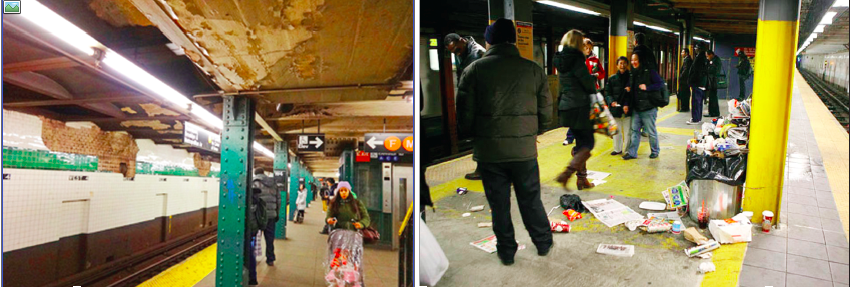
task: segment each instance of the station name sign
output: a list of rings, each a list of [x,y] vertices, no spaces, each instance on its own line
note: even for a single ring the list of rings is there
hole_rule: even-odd
[[[184,136],[183,143],[202,149],[213,152],[220,153],[221,139],[220,135],[209,131],[189,122],[183,122],[184,130]]]

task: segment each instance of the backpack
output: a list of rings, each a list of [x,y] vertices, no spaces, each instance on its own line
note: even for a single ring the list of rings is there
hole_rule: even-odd
[[[254,236],[258,231],[266,226],[268,221],[265,209],[266,209],[266,203],[261,197],[255,194],[251,197],[254,204],[250,204],[248,215],[247,226],[248,235]]]

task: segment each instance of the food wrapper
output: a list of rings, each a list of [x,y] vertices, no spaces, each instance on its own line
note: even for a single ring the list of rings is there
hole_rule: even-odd
[[[707,238],[698,232],[698,230],[694,227],[689,227],[684,230],[684,237],[685,239],[694,243],[698,245],[702,245],[708,242],[708,238]]]
[[[363,260],[363,238],[361,232],[342,229],[335,229],[329,233],[328,246],[328,253],[324,265],[327,269],[325,279],[328,286],[354,287],[362,285],[364,281]]]
[[[567,218],[571,222],[577,219],[579,219],[583,218],[582,214],[572,209],[568,209],[563,212],[563,213]]]
[[[555,232],[564,233],[569,233],[571,229],[570,225],[568,224],[564,221],[550,221],[550,225],[551,231]]]

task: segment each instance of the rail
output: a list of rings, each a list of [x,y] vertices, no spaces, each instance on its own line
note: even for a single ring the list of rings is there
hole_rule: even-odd
[[[413,224],[415,218],[411,215],[413,211],[413,204],[411,204],[407,212],[405,219],[400,231],[399,242],[400,240],[399,261],[398,267],[399,271],[398,276],[399,287],[408,287],[417,286],[413,279],[415,270],[413,262],[414,258],[414,231]]]
[[[806,81],[812,88],[845,130],[850,134],[850,107],[848,107],[848,94],[842,90],[837,89],[828,83],[819,78],[813,73],[801,69],[800,71]]]
[[[47,285],[48,287],[71,286],[106,286],[110,287],[125,286],[134,286],[203,249],[215,243],[217,236],[217,226],[211,226],[200,231],[180,237],[175,239],[137,252],[129,256],[117,260],[71,276]]]

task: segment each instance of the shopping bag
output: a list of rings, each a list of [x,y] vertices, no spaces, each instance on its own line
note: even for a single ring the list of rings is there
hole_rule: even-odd
[[[420,216],[419,221],[419,244],[420,248],[419,269],[419,273],[420,277],[419,284],[426,286],[436,286],[449,267],[449,263],[447,258],[436,240]]]
[[[604,99],[600,93],[596,93],[589,96],[591,101],[590,118],[595,133],[599,133],[607,136],[612,137],[618,133],[618,127]]]
[[[261,262],[265,260],[265,255],[263,247],[263,243],[264,239],[262,231],[258,231],[255,238],[254,239],[255,244],[254,245],[254,250],[257,262]]]

